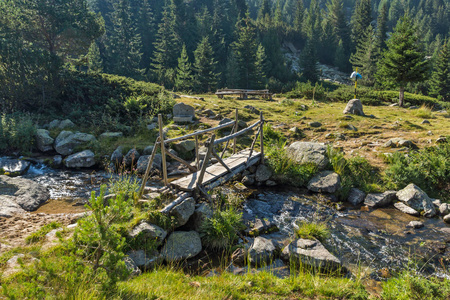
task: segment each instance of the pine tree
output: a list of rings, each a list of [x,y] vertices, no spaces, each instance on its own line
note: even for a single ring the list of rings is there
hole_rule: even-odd
[[[301,27],[303,23],[304,19],[304,10],[303,0],[296,0],[296,3],[294,13],[293,23],[294,31],[301,33]]]
[[[179,49],[181,44],[179,35],[176,31],[176,26],[175,5],[171,0],[164,8],[161,22],[158,31],[155,44],[154,43],[155,51],[153,57],[153,62],[152,64],[154,76],[157,82],[170,89],[173,85],[175,69],[177,66],[179,53]]]
[[[271,14],[271,10],[269,2],[269,0],[262,0],[260,8],[258,12],[258,20],[263,20],[267,18],[267,16],[270,20]]]
[[[353,13],[351,22],[352,28],[352,39],[355,46],[357,46],[361,41],[368,26],[371,24],[372,20],[371,0],[359,0],[355,5],[354,13]]]
[[[137,33],[135,25],[132,19],[129,0],[121,0],[116,3],[112,21],[114,25],[114,31],[111,36],[109,47],[109,71],[115,74],[129,77],[138,78],[142,75],[142,71],[139,67],[142,55],[140,51],[142,47],[140,37]]]
[[[387,23],[388,11],[386,2],[385,1],[379,13],[377,20],[377,24],[375,40],[375,48],[378,53],[380,53],[384,50],[386,49],[387,31]]]
[[[103,72],[103,61],[101,57],[99,48],[95,42],[94,41],[89,49],[87,56],[88,60],[88,68],[89,72],[95,73],[99,73]]]
[[[231,51],[228,57],[226,67],[226,83],[227,87],[232,88],[238,88],[239,86],[240,79],[239,68],[239,63],[235,54],[234,51]]]
[[[351,45],[350,34],[350,30],[346,18],[343,6],[342,0],[332,0],[327,3],[327,8],[328,12],[327,16],[327,20],[330,24],[333,30],[334,44],[329,44],[327,48],[332,47],[338,47],[340,42],[342,42],[342,47],[343,51],[339,54],[347,57],[345,58],[341,57],[338,59],[341,61],[340,65],[340,69],[345,72],[348,68],[348,63],[342,64],[344,60],[348,61],[350,54]]]
[[[378,69],[376,77],[384,86],[396,86],[400,88],[399,97],[399,106],[403,106],[404,102],[404,91],[407,83],[420,81],[424,79],[428,67],[428,63],[425,59],[425,55],[416,32],[417,30],[412,21],[408,16],[404,16],[398,22],[391,37],[387,42],[387,50],[383,53],[383,57],[378,65]]]
[[[184,44],[183,46],[180,58],[178,60],[178,64],[176,77],[175,82],[175,89],[179,91],[189,91],[193,89],[194,83],[194,79],[192,73],[191,63],[189,62],[189,58],[187,54],[186,47]]]
[[[438,57],[436,63],[431,79],[430,84],[430,90],[429,94],[436,97],[443,99],[445,101],[450,101],[450,40],[444,42]]]
[[[343,71],[347,70],[349,60],[347,55],[346,55],[342,40],[340,40],[336,49],[335,54],[334,64],[339,68],[339,70]]]
[[[204,37],[199,44],[197,48],[194,53],[195,59],[194,67],[195,71],[196,84],[198,85],[198,91],[203,92],[210,92],[212,88],[215,88],[217,84],[217,79],[219,74],[215,70],[217,63],[214,59],[214,55],[212,47],[209,42],[208,37]]]
[[[153,13],[150,4],[150,0],[143,0],[142,5],[138,11],[137,32],[141,36],[142,51],[142,55],[140,64],[140,68],[143,69],[145,74],[147,74],[149,70],[151,61],[151,57],[154,51],[154,45],[155,27]]]
[[[303,68],[302,75],[305,79],[310,81],[314,83],[318,81],[319,77],[319,72],[317,66],[317,60],[316,51],[314,45],[315,43],[310,39],[308,39],[306,45],[303,50],[300,57],[301,67]]]
[[[280,2],[280,0],[277,0],[277,4],[274,13],[274,24],[277,26],[281,26],[282,24],[282,10]]]
[[[358,71],[362,76],[361,83],[366,85],[373,86],[374,84],[374,79],[376,71],[376,53],[374,47],[374,30],[370,24],[363,37],[362,37],[355,53],[351,55],[350,61],[354,67],[358,67]]]
[[[259,89],[261,89],[265,87],[267,70],[267,56],[266,56],[264,47],[260,44],[259,44],[256,55],[255,69],[256,71],[255,83],[254,88]]]

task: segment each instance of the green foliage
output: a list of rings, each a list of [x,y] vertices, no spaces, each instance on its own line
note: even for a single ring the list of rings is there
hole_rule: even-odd
[[[212,218],[205,219],[200,228],[200,235],[202,239],[202,244],[214,250],[230,250],[234,243],[238,238],[238,231],[243,230],[242,213],[240,213],[233,207],[229,207],[224,210],[216,210],[214,213]]]
[[[176,75],[175,88],[179,91],[190,91],[193,89],[194,85],[194,77],[193,79],[191,64],[190,64],[185,45],[183,45],[181,55],[178,59],[177,76]]]
[[[129,172],[122,170],[123,173],[119,173],[118,178],[111,179],[108,186],[109,192],[116,195],[120,194],[124,195],[126,199],[133,199],[135,206],[137,199],[137,192],[140,188],[140,184],[137,177],[133,175]]]
[[[430,95],[438,97],[445,101],[450,101],[450,40],[444,43],[438,57],[432,76],[430,84]]]
[[[217,60],[215,62],[213,49],[209,41],[208,37],[204,37],[198,45],[197,49],[194,51],[195,61],[194,65],[195,73],[195,77],[196,83],[200,92],[210,92],[216,87],[217,83],[217,79],[219,75],[216,71]]]
[[[431,196],[441,197],[448,200],[450,188],[450,159],[450,143],[444,143],[435,147],[431,147],[410,153],[406,156],[400,153],[395,153],[387,158],[390,165],[386,171],[387,176],[398,188],[402,188],[411,183],[415,184],[425,191]]]
[[[54,229],[60,228],[61,226],[61,224],[57,222],[54,221],[50,223],[45,225],[42,227],[37,231],[31,234],[25,238],[25,241],[29,244],[38,242],[44,239],[45,239],[46,234],[47,234]]]
[[[442,280],[434,277],[426,278],[410,271],[404,271],[397,277],[390,279],[382,284],[383,290],[381,295],[383,299],[389,300],[426,299],[448,299],[450,296],[450,284],[447,278]]]
[[[7,152],[18,150],[22,153],[30,153],[35,143],[36,137],[35,139],[36,128],[30,115],[17,113],[15,114],[4,114],[0,115],[0,151]]]
[[[297,82],[295,88],[291,91],[285,95],[289,98],[303,98],[312,100],[312,99],[316,100],[321,101],[326,99],[327,91],[327,89],[322,85],[324,84],[316,82],[313,86],[310,81],[305,82]]]
[[[315,238],[322,242],[328,238],[329,236],[330,238],[330,232],[326,224],[324,223],[314,222],[302,221],[297,223],[298,229],[295,230],[295,234],[297,238],[313,239]]]

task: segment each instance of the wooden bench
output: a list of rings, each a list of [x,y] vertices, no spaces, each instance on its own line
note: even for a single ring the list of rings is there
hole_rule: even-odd
[[[257,95],[262,96],[262,98],[271,100],[273,94],[269,92],[270,91],[266,89],[264,90],[257,90],[237,89],[218,89],[215,94],[221,99],[226,95],[238,95],[242,99],[248,99],[248,95]]]

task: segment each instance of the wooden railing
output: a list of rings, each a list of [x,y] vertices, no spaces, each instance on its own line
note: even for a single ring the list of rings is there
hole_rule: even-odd
[[[213,157],[231,174],[233,173],[229,166],[224,162],[223,157],[227,150],[231,141],[233,140],[233,154],[236,154],[237,144],[237,138],[257,128],[258,130],[252,142],[249,156],[247,160],[247,166],[252,155],[255,145],[259,136],[261,147],[261,163],[264,163],[263,131],[264,119],[262,113],[260,113],[260,120],[250,126],[238,131],[238,108],[235,111],[235,120],[215,127],[202,130],[179,137],[168,139],[164,139],[163,124],[161,113],[158,116],[159,136],[156,141],[144,175],[142,184],[138,197],[142,196],[158,147],[161,149],[163,182],[167,187],[169,184],[168,179],[166,157],[168,156],[186,166],[192,173],[199,172],[196,185],[198,190],[207,195],[202,186],[205,173],[210,161]],[[195,138],[195,147],[196,167],[193,166],[181,158],[169,152],[166,146],[167,144],[193,138]],[[230,135],[224,137],[216,140],[214,133],[211,137],[205,144],[208,149],[202,164],[200,166],[199,151],[199,136],[203,134],[222,129],[232,127]],[[216,150],[217,146],[226,143],[219,155]]]

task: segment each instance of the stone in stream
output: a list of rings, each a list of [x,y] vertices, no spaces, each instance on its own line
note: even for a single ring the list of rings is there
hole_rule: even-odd
[[[418,211],[408,206],[402,202],[398,202],[394,204],[394,207],[403,212],[404,213],[415,216],[419,216],[421,214]]]
[[[19,176],[25,174],[28,170],[31,164],[30,162],[22,160],[17,159],[1,158],[0,161],[0,174],[2,174],[10,176]]]
[[[253,244],[248,252],[249,258],[249,262],[254,265],[261,266],[268,263],[273,259],[274,255],[275,247],[271,240],[261,237],[256,237]]]
[[[309,163],[313,163],[317,165],[321,170],[325,169],[329,161],[326,156],[327,148],[324,143],[304,142],[295,142],[289,146],[286,150],[289,157],[296,162],[302,164]]]
[[[113,164],[118,168],[121,163],[122,163],[123,157],[123,146],[118,146],[114,152],[112,154],[110,159]]]
[[[1,214],[7,215],[16,212],[20,212],[19,208],[14,204],[18,204],[24,211],[35,211],[40,205],[44,203],[50,198],[50,194],[47,188],[31,180],[23,178],[11,178],[0,174],[0,204],[1,202],[0,211],[4,208],[4,204],[6,209]]]
[[[369,194],[368,193],[366,197],[364,200],[364,204],[370,207],[374,208],[387,206],[392,203],[395,199],[396,198],[395,194],[398,193],[395,191],[387,191],[383,193]]]
[[[446,215],[450,213],[450,205],[446,203],[442,203],[439,207],[440,216],[441,215]]]
[[[150,224],[144,221],[139,224],[133,228],[129,234],[129,239],[134,239],[138,237],[145,241],[145,240],[149,239],[154,241],[157,245],[161,244],[164,239],[166,238],[167,234],[167,232],[163,229],[155,225],[151,224]]]
[[[144,155],[139,157],[136,168],[136,172],[141,175],[145,174],[151,155]],[[155,156],[153,160],[151,170],[161,170],[162,168],[162,158],[161,154],[155,154]]]
[[[416,229],[424,227],[424,226],[423,222],[417,221],[412,221],[408,223],[407,227],[413,228]]]
[[[49,131],[44,129],[37,129],[35,136],[36,138],[36,144],[39,151],[44,152],[52,151],[53,147],[54,139],[49,135]]]
[[[162,249],[161,252],[162,255],[167,262],[174,262],[190,258],[195,256],[201,252],[202,248],[201,240],[199,234],[195,231],[184,232],[182,231],[176,231],[171,234],[168,238],[166,243]]]
[[[255,182],[255,175],[247,175],[243,177],[242,182],[244,185],[249,186],[253,185]]]
[[[262,164],[258,165],[255,175],[255,180],[258,182],[264,182],[268,180],[272,175],[272,171],[265,165]]]
[[[328,251],[319,241],[315,240],[301,239],[297,239],[284,248],[282,252],[282,258],[287,261],[295,261],[300,262],[304,265],[317,269],[326,270],[338,270],[342,268],[341,261]]]
[[[363,111],[363,107],[361,101],[358,99],[351,99],[347,104],[343,112],[345,114],[352,114],[361,116],[365,116],[364,112]]]
[[[324,192],[329,193],[333,193],[337,191],[340,187],[340,178],[338,174],[332,171],[322,171],[311,179],[308,184],[308,190],[315,192],[323,193]]]
[[[450,214],[448,214],[443,217],[444,222],[449,223],[450,223]]]
[[[91,142],[96,142],[96,137],[90,134],[82,133],[73,133],[69,131],[62,131],[55,140],[55,149],[59,154],[64,155],[68,155],[72,154],[75,148],[89,144]]]
[[[423,211],[425,217],[432,217],[436,215],[436,211],[434,205],[431,200],[425,192],[415,185],[411,183],[403,189],[397,192],[396,197],[401,201],[412,208],[420,212]]]
[[[250,226],[245,230],[245,234],[247,235],[254,236],[258,236],[262,234],[265,234],[277,231],[279,230],[277,225],[273,220],[267,219],[262,219],[258,218],[249,224]]]
[[[64,165],[68,168],[88,168],[94,166],[96,162],[95,161],[95,154],[90,150],[84,150],[84,151],[68,156],[64,161]]]
[[[362,191],[356,188],[351,188],[349,194],[347,201],[353,205],[356,206],[362,203],[364,200],[366,196],[366,194]]]

